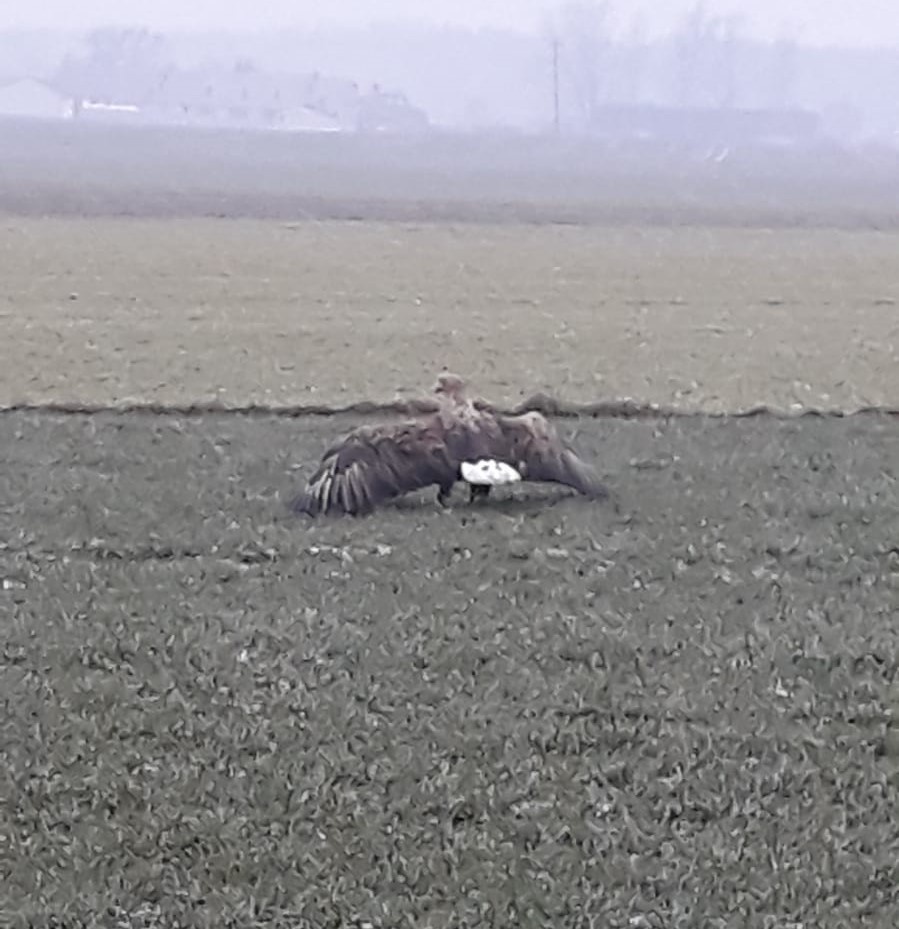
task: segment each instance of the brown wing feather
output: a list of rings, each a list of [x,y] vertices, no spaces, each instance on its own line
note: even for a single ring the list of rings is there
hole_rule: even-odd
[[[321,462],[304,489],[290,504],[295,512],[316,515],[334,512],[355,515],[370,513],[378,505],[401,495],[435,484],[452,484],[458,472],[458,465],[451,460],[440,430],[433,419],[423,422],[409,422],[394,426],[357,429],[325,452]]]
[[[531,481],[557,483],[570,487],[583,495],[596,499],[607,498],[611,495],[594,468],[578,456],[575,451],[563,442],[550,422],[539,413],[531,412],[519,416],[498,417],[498,421],[508,442],[507,462],[521,469],[523,479]]]

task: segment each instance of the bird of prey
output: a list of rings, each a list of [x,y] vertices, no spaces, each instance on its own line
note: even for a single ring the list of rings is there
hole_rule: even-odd
[[[595,470],[562,441],[552,424],[537,411],[508,416],[490,411],[467,396],[465,382],[459,376],[445,372],[439,375],[433,392],[434,410],[404,422],[359,427],[329,447],[301,493],[290,504],[292,511],[313,516],[325,514],[367,515],[382,503],[435,484],[438,489],[437,501],[447,507],[454,485],[461,480],[470,486],[470,502],[488,497],[491,487],[520,481],[549,482],[565,485],[592,499],[608,498],[609,494]]]

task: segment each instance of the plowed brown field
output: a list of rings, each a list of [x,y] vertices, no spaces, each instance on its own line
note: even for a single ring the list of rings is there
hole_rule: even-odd
[[[289,226],[256,221],[9,219],[0,240],[7,305],[0,309],[5,336],[0,345],[0,402],[181,403],[343,404],[419,393],[442,366],[458,369],[496,402],[513,402],[540,389],[574,402],[625,397],[690,410],[733,411],[752,407],[849,409],[899,403],[899,277],[895,272],[899,235],[866,231],[558,227],[307,223]]]

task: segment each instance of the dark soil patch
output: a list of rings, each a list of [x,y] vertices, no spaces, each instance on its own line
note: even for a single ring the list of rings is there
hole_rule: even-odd
[[[141,127],[0,120],[0,212],[15,215],[254,218],[302,221],[338,220],[345,221],[577,224],[790,228],[897,229],[896,157],[846,154],[823,150],[767,151],[738,146],[723,162],[686,150],[609,145],[596,141],[511,135],[433,134],[417,137],[328,134],[319,136],[218,130],[192,131],[171,127]]]
[[[561,423],[599,464],[621,501],[620,513],[541,488],[519,488],[505,502],[442,512],[425,493],[363,520],[304,521],[285,514],[283,504],[345,420],[303,420],[215,415],[200,418],[54,415],[31,412],[0,416],[0,609],[5,617],[0,686],[5,704],[0,741],[3,914],[10,924],[207,926],[895,926],[899,912],[899,734],[890,728],[890,710],[898,714],[896,604],[899,593],[899,435],[888,417],[623,420]]]

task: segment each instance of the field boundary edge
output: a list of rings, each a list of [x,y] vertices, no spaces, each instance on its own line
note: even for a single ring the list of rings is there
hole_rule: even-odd
[[[360,401],[343,405],[311,404],[277,405],[257,404],[230,405],[215,401],[178,404],[143,402],[112,404],[93,404],[57,401],[0,405],[0,414],[29,413],[44,413],[87,416],[109,414],[125,414],[192,417],[206,415],[271,416],[287,418],[420,414],[435,411],[435,404],[426,400],[397,400],[388,402]],[[899,417],[899,407],[885,406],[863,406],[853,410],[804,407],[797,410],[787,410],[762,404],[744,409],[726,411],[681,409],[652,403],[639,403],[630,399],[587,402],[567,402],[539,392],[512,407],[495,406],[482,400],[476,401],[477,407],[503,415],[516,415],[533,411],[555,418],[597,418],[638,419],[707,418],[713,419],[770,417],[776,419],[794,419],[808,417],[840,418],[870,415]]]

